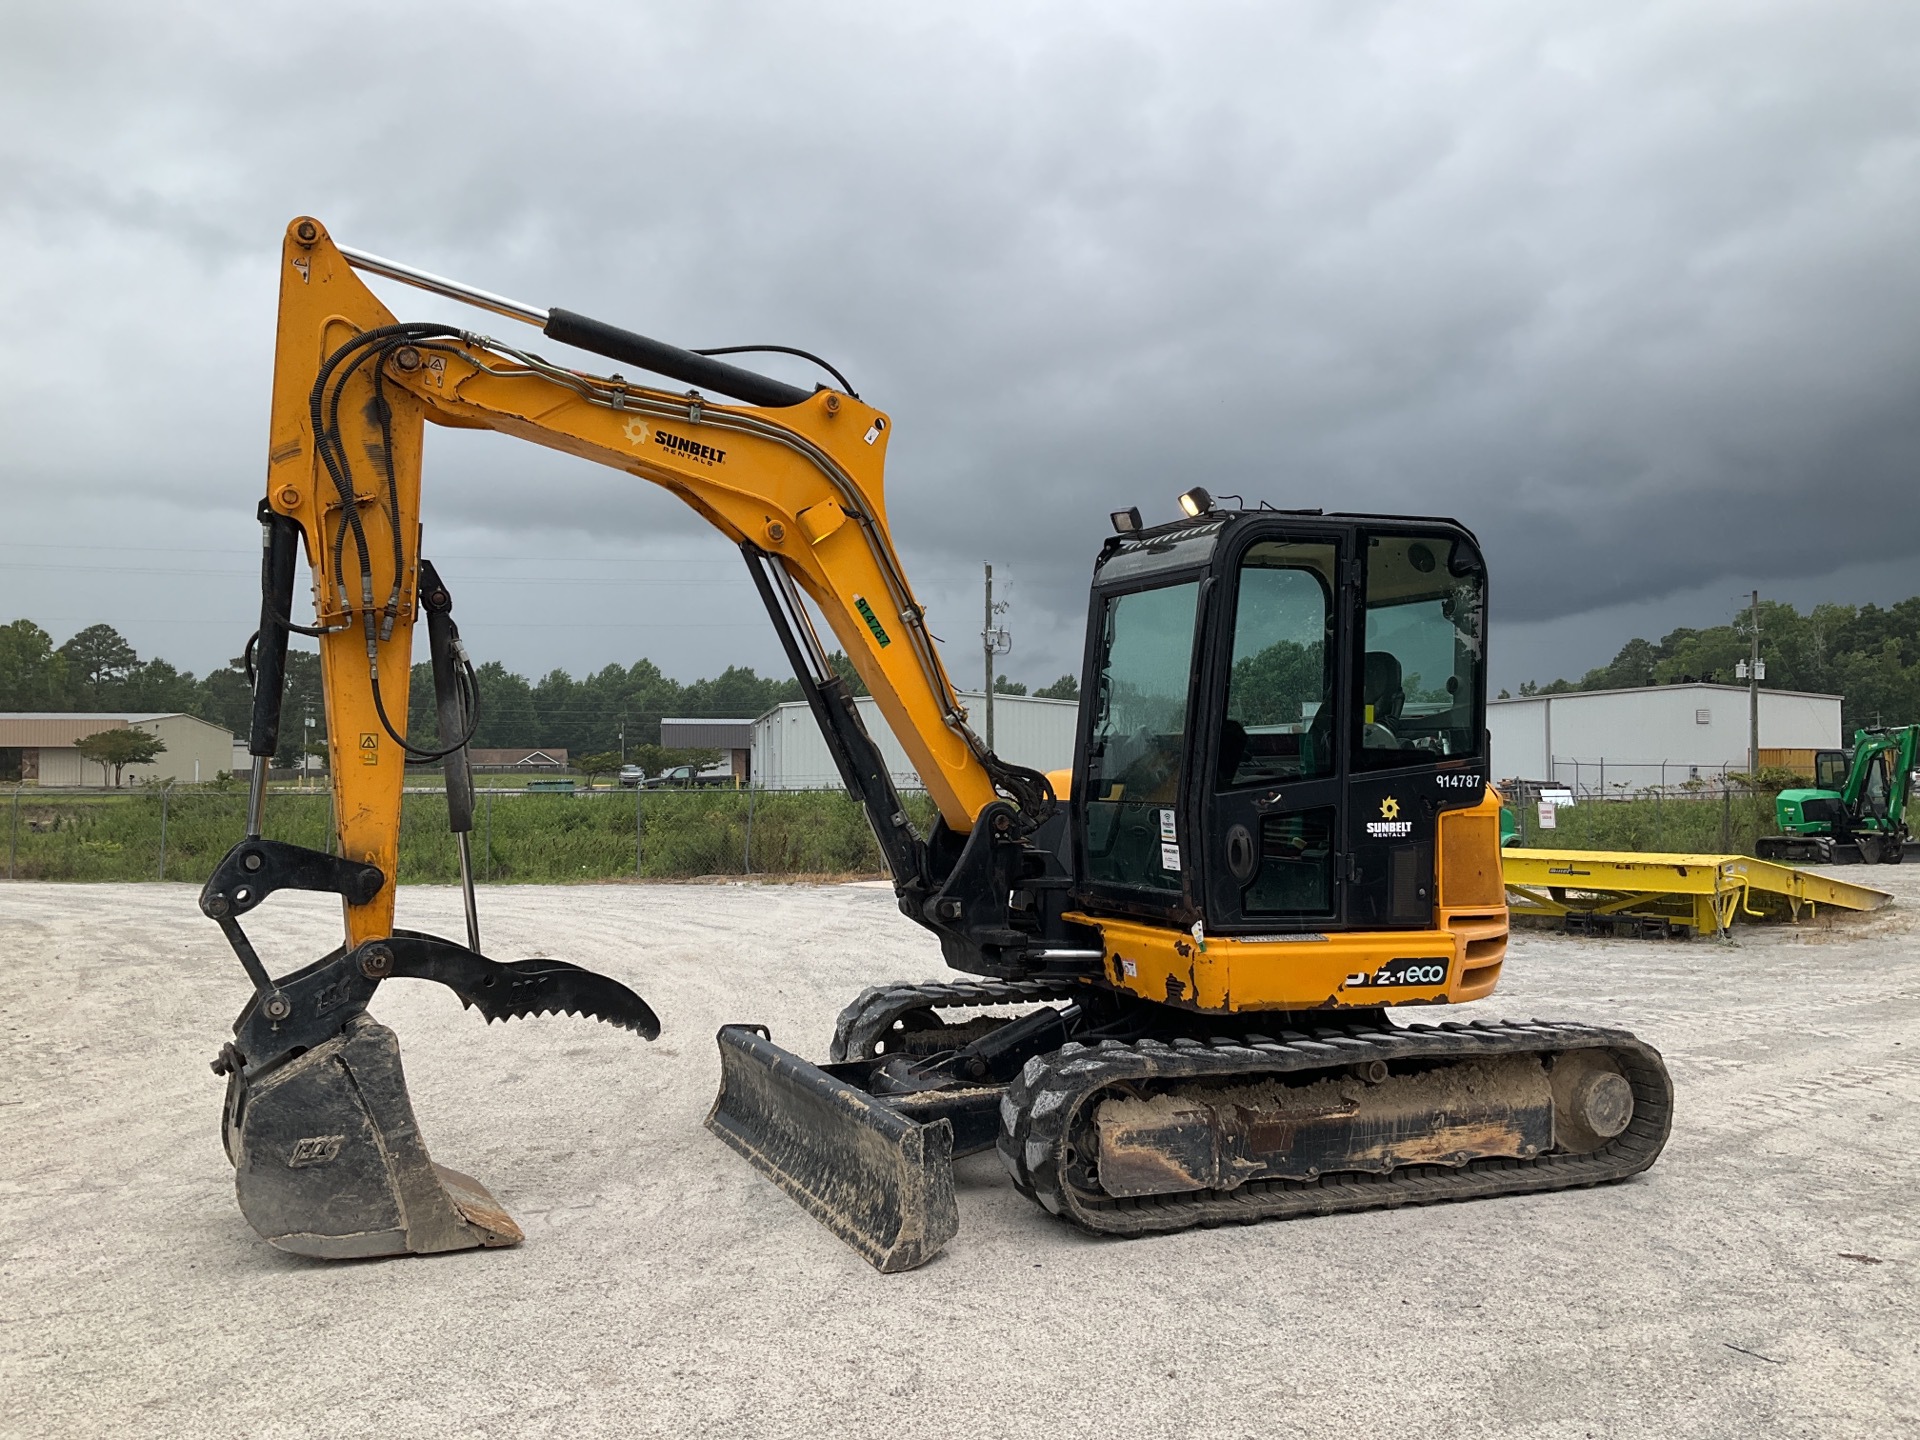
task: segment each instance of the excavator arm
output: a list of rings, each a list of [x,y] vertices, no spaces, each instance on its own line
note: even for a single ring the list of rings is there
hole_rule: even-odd
[[[645,1002],[617,982],[553,960],[495,961],[482,954],[468,848],[473,793],[465,753],[479,698],[447,588],[421,552],[421,464],[425,425],[493,430],[602,464],[670,490],[740,548],[849,788],[865,806],[906,914],[937,932],[953,964],[1002,975],[1096,960],[1053,906],[1014,922],[1009,897],[1025,881],[1065,888],[1056,853],[1032,838],[1056,813],[1046,777],[997,760],[970,729],[890,538],[883,489],[890,420],[846,390],[806,390],[564,310],[540,310],[337,245],[315,219],[291,223],[283,243],[263,549],[247,837],[215,868],[200,901],[225,934],[256,990],[214,1068],[229,1077],[225,1130],[245,1213],[276,1245],[335,1257],[513,1242],[519,1233],[477,1182],[431,1164],[414,1125],[393,1037],[364,1013],[376,987],[390,977],[437,980],[490,1020],[559,1011],[591,1015],[652,1039],[660,1026]],[[337,844],[324,854],[265,838],[264,817],[289,634],[311,634],[320,647]],[[446,766],[449,819],[460,845],[467,916],[466,944],[394,928],[400,816],[406,763],[440,759]],[[538,325],[549,338],[696,387],[682,391],[587,372],[449,324],[397,321],[360,278],[364,269]],[[275,978],[239,921],[281,888],[338,893],[346,916],[343,947],[312,966]],[[861,675],[941,812],[932,836],[917,836],[845,681],[832,669],[808,601]],[[416,619],[427,619],[440,737],[431,743],[404,734]],[[312,576],[312,625],[294,619],[295,560],[303,553]]]

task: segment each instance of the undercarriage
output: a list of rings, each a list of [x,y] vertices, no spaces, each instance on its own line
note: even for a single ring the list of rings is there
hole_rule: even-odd
[[[1270,1016],[1201,1016],[1137,1002],[1085,982],[977,982],[870,988],[841,1014],[829,1063],[817,1068],[781,1049],[757,1026],[722,1030],[723,1084],[708,1126],[883,1271],[921,1265],[957,1230],[951,1158],[994,1148],[1018,1189],[1052,1213],[1092,1233],[1133,1236],[1206,1226],[1582,1187],[1627,1178],[1655,1162],[1671,1126],[1672,1088],[1658,1052],[1622,1031],[1553,1021],[1395,1025],[1381,1009]],[[1017,1018],[984,1010],[1040,1004]]]

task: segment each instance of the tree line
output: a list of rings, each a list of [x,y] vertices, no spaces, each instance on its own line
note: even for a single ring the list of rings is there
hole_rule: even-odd
[[[1767,668],[1763,688],[1841,695],[1844,732],[1871,725],[1900,725],[1920,721],[1920,596],[1888,606],[1821,604],[1802,615],[1792,604],[1764,601],[1759,605],[1760,654]],[[1558,679],[1548,684],[1524,683],[1518,692],[1523,696],[1694,682],[1744,684],[1735,669],[1751,652],[1752,616],[1744,610],[1731,624],[1701,629],[1677,628],[1656,642],[1638,637],[1627,642],[1608,665],[1590,670],[1577,680]]]
[[[564,748],[577,755],[636,752],[659,744],[661,718],[754,718],[781,702],[802,699],[797,680],[758,675],[751,667],[730,666],[715,677],[680,683],[643,658],[629,666],[611,664],[578,680],[560,668],[532,681],[491,660],[477,667],[478,717],[471,744],[478,748]],[[0,626],[0,710],[156,713],[184,712],[218,724],[243,740],[249,732],[252,696],[243,656],[199,678],[159,658],[143,659],[111,625],[90,625],[56,647],[49,633],[28,619]],[[277,764],[293,766],[308,743],[324,743],[325,721],[318,654],[311,650],[289,650]],[[436,738],[431,668],[424,662],[412,666],[408,736],[426,745]],[[1071,700],[1078,693],[1074,677],[1064,676],[1034,694]],[[835,651],[831,663],[859,695],[867,692],[846,655]],[[995,685],[1001,693],[1027,694],[1025,685],[1003,679]]]

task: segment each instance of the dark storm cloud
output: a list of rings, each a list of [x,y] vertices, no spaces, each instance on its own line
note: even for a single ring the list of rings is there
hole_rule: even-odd
[[[1651,599],[1895,560],[1920,542],[1920,324],[1913,239],[1920,216],[1920,17],[1872,5],[1330,5],[494,7],[55,7],[11,17],[0,134],[7,491],[51,532],[104,531],[137,512],[145,536],[243,535],[262,442],[277,235],[291,214],[316,213],[346,240],[543,304],[564,304],[687,344],[781,341],[825,352],[896,419],[889,492],[899,538],[945,633],[964,641],[981,559],[1014,576],[1028,678],[1073,664],[1087,565],[1109,509],[1131,502],[1160,515],[1189,483],[1283,504],[1455,514],[1483,532],[1496,568],[1497,618],[1534,624]],[[668,548],[703,529],[669,502],[504,441],[437,444],[429,513],[479,555],[548,531],[558,543]],[[628,644],[530,631],[520,666],[627,659]],[[407,316],[444,315],[442,302],[387,291]],[[0,591],[0,610],[31,613],[38,585]]]

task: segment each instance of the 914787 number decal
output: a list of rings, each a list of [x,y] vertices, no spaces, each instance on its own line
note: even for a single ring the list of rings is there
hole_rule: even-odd
[[[1446,981],[1449,961],[1441,958],[1401,958],[1392,960],[1371,973],[1359,972],[1346,977],[1345,988],[1378,987],[1419,987],[1443,985]]]
[[[1459,790],[1470,791],[1483,788],[1483,777],[1478,772],[1440,772],[1435,777],[1438,787],[1445,790]]]

